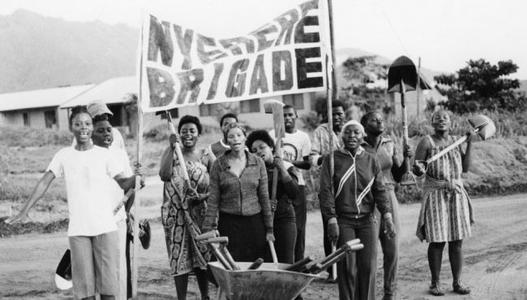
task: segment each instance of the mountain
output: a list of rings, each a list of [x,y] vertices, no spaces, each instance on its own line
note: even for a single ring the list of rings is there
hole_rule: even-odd
[[[136,54],[138,43],[139,29],[124,25],[111,25],[100,22],[74,22],[56,18],[42,16],[27,10],[18,10],[11,15],[0,17],[0,57],[4,58],[0,70],[0,93],[93,83],[98,83],[113,77],[134,75],[136,71]],[[394,60],[370,52],[355,48],[336,49],[336,61],[339,66],[349,57],[370,56],[376,56],[374,63],[388,66]],[[430,80],[438,73],[423,68],[422,72]],[[342,67],[337,67],[340,75]]]
[[[68,85],[77,85],[89,83],[98,83],[112,77],[133,75],[135,71],[136,52],[140,30],[124,25],[110,25],[100,22],[71,22],[56,18],[45,17],[26,10],[19,10],[10,15],[0,17],[0,55],[3,59],[0,71],[0,93],[37,89]]]

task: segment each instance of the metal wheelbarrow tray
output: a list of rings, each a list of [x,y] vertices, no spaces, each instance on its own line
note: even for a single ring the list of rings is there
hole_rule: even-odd
[[[218,294],[218,299],[239,300],[284,300],[293,299],[297,296],[310,284],[312,280],[320,276],[313,274],[289,271],[284,269],[290,265],[287,264],[263,263],[257,270],[247,270],[252,263],[250,262],[236,262],[242,270],[227,270],[218,262],[210,262],[209,265],[221,291]],[[225,297],[221,299],[221,294]]]

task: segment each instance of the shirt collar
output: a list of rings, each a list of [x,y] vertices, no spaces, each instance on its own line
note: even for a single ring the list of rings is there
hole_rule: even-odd
[[[246,153],[247,162],[247,166],[257,165],[258,162],[257,161],[258,157],[255,155],[249,152],[248,149],[244,149],[245,155]],[[221,155],[218,159],[219,163],[223,170],[228,168],[227,159],[227,155],[233,150],[229,149],[225,151],[224,155]]]
[[[351,152],[350,152],[343,147],[342,147],[337,151],[339,151],[344,154],[348,156],[354,157],[356,157],[362,154],[365,150],[362,146],[359,146],[355,155],[355,156],[352,155]]]

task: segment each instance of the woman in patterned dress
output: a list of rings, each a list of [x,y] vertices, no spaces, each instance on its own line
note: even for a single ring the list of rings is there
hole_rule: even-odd
[[[426,166],[422,163],[454,142],[457,139],[449,134],[451,124],[449,113],[441,109],[432,115],[432,124],[435,134],[427,136],[421,140],[416,150],[414,173],[419,176],[425,174],[424,193],[417,231],[417,235],[421,241],[426,239],[429,244],[428,251],[428,258],[431,276],[430,294],[437,296],[445,295],[440,285],[440,273],[443,250],[447,241],[449,257],[453,278],[453,292],[460,294],[469,294],[471,290],[460,282],[463,262],[462,241],[471,235],[472,211],[469,197],[463,186],[461,172],[467,172],[471,163],[471,140],[472,134],[468,134],[467,145],[465,149],[458,147]]]
[[[208,195],[209,177],[208,173],[213,161],[213,155],[205,149],[198,149],[196,146],[202,127],[197,117],[186,115],[181,118],[178,127],[182,147],[181,148],[190,180],[190,186],[184,180],[182,167],[174,153],[173,145],[169,146],[162,155],[159,174],[164,183],[164,193],[161,213],[170,265],[171,273],[174,277],[178,299],[186,299],[189,273],[193,272],[196,276],[202,299],[208,299],[208,287],[206,271],[207,263],[211,257],[206,245],[195,242],[195,236],[201,234],[201,227],[206,209],[206,202]]]

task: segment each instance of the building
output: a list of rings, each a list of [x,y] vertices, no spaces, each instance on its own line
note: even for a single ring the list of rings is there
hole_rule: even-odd
[[[135,132],[134,128],[137,122],[136,117],[134,100],[138,92],[137,79],[134,75],[129,77],[123,77],[113,78],[103,82],[93,87],[87,91],[73,98],[60,106],[62,109],[66,110],[79,105],[86,105],[91,102],[97,100],[105,102],[114,115],[112,119],[112,125],[120,127],[124,132]],[[206,104],[198,106],[190,106],[182,107],[171,110],[172,117],[176,119],[184,115],[190,115],[199,116],[202,123],[209,126],[218,126],[219,120],[224,113],[231,112],[238,114],[240,121],[253,128],[272,128],[272,115],[264,113],[263,103],[262,99],[244,100],[246,101],[211,104]],[[284,103],[294,106],[300,115],[312,109],[312,100],[315,96],[314,92],[313,93],[301,94],[278,96]],[[145,114],[144,129],[146,131],[160,124],[161,119],[154,114]]]
[[[112,126],[121,127],[125,132],[129,130],[132,124],[136,123],[136,117],[134,114],[135,103],[134,103],[137,92],[137,85],[136,76],[130,77],[118,77],[109,79],[99,84],[95,85],[81,94],[75,96],[60,105],[61,110],[68,113],[73,107],[80,106],[85,106],[91,102],[96,101],[100,101],[106,103],[108,107],[113,113],[112,122]]]
[[[45,89],[12,93],[0,94],[0,126],[18,127],[45,128],[59,129],[68,130],[68,116],[67,112],[59,109],[60,105],[75,96],[79,95],[92,87],[94,85],[81,85],[79,86],[69,86]]]

